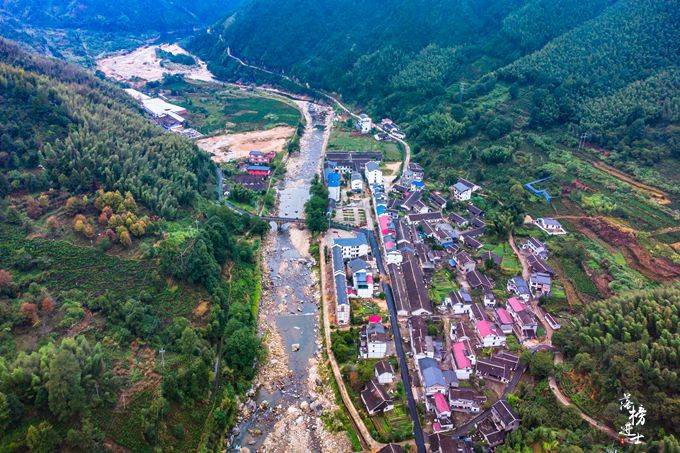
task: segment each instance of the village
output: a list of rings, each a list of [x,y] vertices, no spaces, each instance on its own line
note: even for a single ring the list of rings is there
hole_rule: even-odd
[[[324,154],[322,177],[328,191],[328,217],[335,227],[326,234],[329,265],[325,277],[334,293],[332,351],[352,344],[350,357],[335,353],[354,406],[385,451],[402,451],[399,444],[423,433],[431,451],[471,451],[474,443],[493,448],[503,443],[506,434],[519,426],[519,417],[504,397],[516,387],[526,367],[520,360],[521,352],[551,349],[550,336],[561,324],[538,304],[542,296],[550,295],[555,273],[547,263],[549,248],[540,237],[567,234],[560,222],[549,217],[530,220],[537,234],[523,239],[514,257],[512,247],[501,247],[517,261],[517,273],[505,276],[501,269],[508,257],[497,254],[498,242],[486,232],[485,212],[473,202],[484,188],[462,177],[447,190],[431,190],[422,166],[409,161],[398,175],[389,169],[381,151],[329,150]],[[237,186],[256,194],[267,192],[282,155],[276,152],[251,149],[230,164],[235,170],[224,180],[221,190],[227,197]],[[203,134],[187,126],[186,110],[160,97],[154,98],[131,88],[125,90],[149,115],[151,119],[170,132],[198,139]],[[403,140],[406,134],[388,118],[375,125],[365,113],[357,117],[351,134],[383,142]],[[326,111],[309,108],[314,124],[326,124]],[[234,206],[243,206],[230,197]],[[418,422],[411,414],[418,411]]]
[[[412,398],[424,422],[423,430],[432,451],[471,451],[474,443],[492,447],[502,444],[507,433],[518,428],[520,419],[505,398],[518,384],[526,367],[520,360],[521,352],[551,349],[551,333],[561,327],[556,318],[539,306],[541,298],[551,294],[555,273],[547,262],[550,252],[542,237],[567,234],[558,220],[540,217],[530,222],[537,234],[523,238],[513,254],[514,242],[506,250],[518,262],[517,273],[504,276],[500,269],[506,258],[495,253],[499,244],[485,244],[486,239],[499,240],[486,232],[485,212],[472,201],[484,188],[461,177],[448,191],[430,191],[423,168],[411,162],[398,179],[385,177],[380,152],[347,151],[326,153],[323,176],[329,191],[329,215],[339,221],[347,221],[347,211],[368,211],[351,217],[354,232],[331,230],[326,237],[331,267],[325,278],[332,282],[335,297],[334,350],[352,343],[352,334],[359,353],[356,358],[336,357],[348,369],[357,368],[365,381],[357,385],[355,373],[346,373],[355,392],[354,403],[382,442],[399,442],[416,433],[397,428],[403,421],[408,398]],[[391,120],[383,120],[376,140],[403,138],[403,134]],[[356,119],[357,133],[370,134],[374,126],[365,114]],[[401,451],[399,445],[389,444],[386,451]],[[406,374],[398,369],[406,364]],[[373,373],[365,373],[369,364]]]

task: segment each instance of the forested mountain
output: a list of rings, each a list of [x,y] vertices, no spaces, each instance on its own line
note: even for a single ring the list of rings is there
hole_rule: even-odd
[[[49,188],[61,188],[73,193],[93,191],[98,187],[113,190],[129,191],[143,204],[160,215],[173,217],[179,208],[189,206],[199,194],[209,196],[213,194],[214,170],[208,156],[186,139],[167,133],[141,116],[120,90],[74,66],[28,54],[9,42],[0,39],[0,168],[0,195],[25,190],[32,192]]]
[[[670,433],[675,433],[680,425],[680,402],[677,397],[680,387],[678,363],[680,352],[680,342],[678,334],[680,306],[680,290],[677,286],[642,292],[632,293],[596,303],[564,330],[555,335],[555,342],[563,347],[568,357],[572,358],[574,365],[573,374],[563,377],[569,388],[583,387],[582,379],[587,379],[594,390],[584,403],[596,413],[600,413],[615,426],[620,426],[628,417],[620,411],[618,399],[625,392],[630,393],[636,401],[648,409],[648,421],[651,426],[662,426]]]
[[[646,166],[664,171],[660,162],[677,161],[680,145],[678,134],[678,67],[680,63],[680,2],[676,0],[600,0],[585,2],[570,0],[440,0],[432,2],[399,0],[356,2],[341,0],[318,2],[310,0],[254,0],[194,40],[192,49],[210,61],[215,71],[226,77],[251,79],[259,75],[239,66],[226,56],[226,48],[249,62],[292,75],[316,87],[341,93],[347,100],[354,101],[376,116],[390,116],[410,127],[410,137],[417,145],[431,150],[454,146],[484,148],[516,132],[536,131],[555,135],[565,144],[573,144],[581,133],[587,134],[588,141],[607,149],[610,162],[655,180],[677,177],[677,173],[654,177],[638,168]]]
[[[240,4],[242,0],[200,0],[189,2],[173,0],[124,0],[120,1],[104,0],[7,0],[0,4],[0,11],[4,11],[26,25],[49,28],[76,28],[97,31],[134,31],[139,32],[189,30],[197,26],[208,24],[229,13]]]

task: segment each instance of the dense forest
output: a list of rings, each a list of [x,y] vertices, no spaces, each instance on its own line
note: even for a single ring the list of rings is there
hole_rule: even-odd
[[[4,39],[0,44],[0,85],[2,89],[0,107],[0,167],[4,170],[0,176],[0,195],[23,190],[33,191],[59,187],[73,193],[92,191],[99,187],[111,190],[130,191],[138,201],[155,212],[166,217],[175,216],[180,208],[191,205],[198,195],[211,197],[214,193],[214,168],[208,156],[187,140],[168,134],[141,116],[119,90],[73,66],[29,55]]]
[[[248,389],[261,351],[255,316],[260,292],[257,254],[261,237],[269,229],[266,223],[240,215],[214,202],[214,167],[208,156],[185,138],[169,134],[143,116],[119,89],[73,66],[27,53],[12,43],[0,40],[0,324],[0,451],[104,451],[104,444],[133,451],[152,451],[156,448],[196,451],[220,450],[237,414],[237,397]]]
[[[249,62],[291,75],[322,89],[336,91],[378,117],[389,116],[405,125],[414,144],[431,152],[453,147],[476,147],[480,152],[493,145],[505,145],[513,133],[539,132],[556,138],[564,145],[573,147],[582,133],[590,144],[604,148],[608,152],[593,154],[648,180],[674,178],[680,147],[678,133],[678,66],[680,62],[680,5],[677,0],[652,1],[606,0],[583,2],[571,0],[488,0],[477,2],[462,0],[365,2],[293,0],[282,2],[257,0],[244,5],[237,13],[193,40],[192,49],[207,59],[218,74],[231,78],[256,79],[262,75],[239,66],[226,56],[226,47]],[[670,184],[668,189],[677,193],[677,184]],[[493,164],[504,157],[492,157]]]
[[[132,31],[136,32],[190,30],[197,26],[206,25],[228,14],[240,5],[241,0],[201,0],[188,3],[171,0],[134,0],[112,1],[82,0],[77,1],[55,0],[7,0],[0,5],[0,11],[26,25],[49,28],[88,29],[99,31],[113,31],[117,32]]]
[[[680,324],[680,291],[677,286],[641,292],[633,292],[593,304],[565,330],[555,334],[554,342],[563,348],[570,361],[570,367],[564,370],[562,380],[575,394],[579,402],[593,412],[598,413],[615,426],[622,426],[628,416],[620,412],[619,401],[624,392],[630,393],[633,399],[647,409],[646,437],[663,438],[661,430],[677,435],[680,424],[680,402],[677,397],[680,392],[680,381],[679,376],[680,338],[678,331]]]

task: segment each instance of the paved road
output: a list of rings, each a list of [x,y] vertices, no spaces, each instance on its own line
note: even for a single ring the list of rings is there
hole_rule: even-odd
[[[402,379],[407,399],[409,412],[414,425],[414,436],[417,448],[419,453],[426,453],[424,434],[420,421],[410,379],[407,357],[404,350],[395,304],[391,287],[385,280],[387,275],[381,253],[374,232],[363,228],[361,231],[367,235],[371,248],[379,269],[382,275],[382,287],[385,294],[388,308],[390,315],[390,321]]]

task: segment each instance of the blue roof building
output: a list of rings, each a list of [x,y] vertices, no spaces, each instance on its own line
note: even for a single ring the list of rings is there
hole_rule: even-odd
[[[340,174],[335,172],[332,172],[327,175],[327,183],[328,187],[340,187]]]

